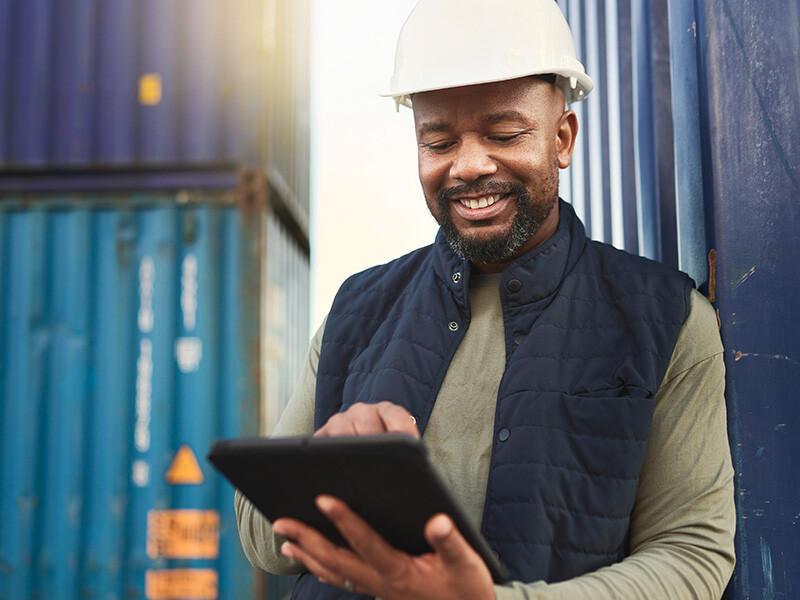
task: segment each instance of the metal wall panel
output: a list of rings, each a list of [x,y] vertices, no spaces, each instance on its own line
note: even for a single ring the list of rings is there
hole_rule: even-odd
[[[310,297],[306,289],[310,276],[308,256],[273,213],[265,213],[266,238],[265,287],[263,346],[265,375],[264,380],[262,432],[267,435],[272,431],[300,376],[308,346],[309,335]]]
[[[666,0],[593,0],[589,2],[562,0],[558,3],[570,22],[578,54],[595,82],[596,90],[584,101],[570,106],[578,115],[580,126],[579,138],[571,168],[562,175],[561,195],[574,205],[592,238],[678,266],[674,189],[674,160],[669,69],[669,50]]]
[[[598,89],[579,110],[585,138],[562,188],[587,220],[592,237],[621,244],[597,222],[608,193],[614,203],[616,180],[622,180],[624,248],[679,266],[692,276],[717,307],[726,360],[729,431],[736,473],[737,527],[737,567],[725,598],[795,598],[800,594],[797,566],[800,562],[800,462],[800,410],[796,401],[800,380],[800,319],[792,306],[800,290],[800,252],[796,240],[800,218],[800,5],[790,0],[768,3],[722,0],[597,0],[587,3],[561,1]],[[610,62],[617,56],[617,70],[589,55],[598,46]],[[611,180],[610,189],[601,190],[591,174],[599,170]],[[630,214],[638,221],[638,240],[630,235]],[[604,155],[616,152],[621,145],[622,161],[607,161]]]
[[[700,63],[701,130],[704,137],[704,187],[710,246],[715,252],[715,293],[726,350],[729,410],[737,480],[738,527],[736,568],[732,598],[794,598],[800,596],[800,579],[796,573],[800,557],[800,404],[796,401],[800,384],[800,318],[794,306],[800,287],[800,247],[796,244],[800,213],[800,7],[792,0],[764,4],[751,1],[708,0],[698,3],[697,34]]]
[[[0,172],[119,168],[132,169],[182,169],[220,164],[263,168],[304,221],[308,221],[309,89],[309,0],[239,0],[229,3],[212,0],[139,1],[115,0],[10,0],[0,3]]]
[[[272,279],[282,286],[285,333],[282,346],[279,394],[287,394],[286,372],[293,378],[302,362],[308,337],[308,255],[295,249],[269,216],[273,240],[265,256],[264,228],[250,225],[265,213],[265,204],[253,206],[245,191],[226,193],[134,194],[4,198],[0,204],[0,443],[0,598],[146,598],[146,573],[181,568],[204,569],[218,575],[219,598],[255,598],[255,574],[242,554],[233,512],[232,489],[203,459],[213,438],[257,434],[263,381],[260,347],[252,342],[260,330],[266,261],[283,270]],[[219,515],[219,557],[176,557],[164,550],[152,551],[154,538],[169,547],[176,540],[160,536],[147,517],[154,510],[210,510]],[[165,476],[184,443],[195,453],[204,477],[202,483],[169,483]]]

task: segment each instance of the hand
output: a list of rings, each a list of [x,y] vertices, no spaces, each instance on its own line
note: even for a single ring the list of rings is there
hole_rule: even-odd
[[[314,437],[354,435],[369,435],[385,433],[405,433],[416,438],[420,437],[415,418],[404,408],[389,402],[385,401],[375,404],[356,403],[343,412],[333,415],[320,429],[315,432]]]
[[[322,581],[346,589],[346,580],[352,584],[351,591],[390,600],[429,599],[490,600],[495,598],[492,578],[484,562],[459,533],[450,518],[442,514],[435,515],[426,523],[424,535],[434,552],[418,556],[409,555],[392,547],[372,528],[343,502],[330,496],[318,496],[317,507],[337,528],[353,550],[335,545],[314,529],[298,521],[290,519],[278,519],[273,525],[275,532],[289,539],[281,548],[284,555],[300,562]]]

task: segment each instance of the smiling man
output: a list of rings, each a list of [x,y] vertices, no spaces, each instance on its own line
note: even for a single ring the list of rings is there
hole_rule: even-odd
[[[573,111],[564,111],[564,94],[557,86],[534,77],[418,93],[413,103],[419,150],[419,175],[428,205],[452,248],[483,272],[500,272],[510,259],[528,252],[552,236],[558,228],[558,169],[569,165],[577,130],[577,119]]]
[[[320,496],[317,507],[338,527],[353,549],[337,548],[306,524],[283,518],[270,525],[240,494],[235,500],[243,548],[254,566],[276,573],[299,573],[293,598],[486,598],[654,599],[719,598],[732,572],[734,517],[731,461],[726,434],[722,350],[713,309],[682,272],[587,239],[573,208],[558,198],[558,171],[569,166],[578,130],[577,116],[565,106],[588,95],[593,86],[575,57],[568,26],[553,0],[421,0],[400,34],[391,96],[414,110],[421,188],[441,231],[432,245],[354,276],[342,285],[324,325],[312,341],[305,373],[273,435],[357,435],[399,432],[420,436],[469,516],[508,568],[512,580],[494,586],[487,569],[446,516],[432,517],[424,532],[434,552],[417,557],[394,550],[338,499]]]

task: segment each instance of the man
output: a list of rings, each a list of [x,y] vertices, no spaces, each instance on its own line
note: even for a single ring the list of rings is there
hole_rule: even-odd
[[[359,594],[384,598],[719,598],[732,571],[734,522],[731,462],[726,438],[722,351],[713,310],[680,272],[589,240],[573,210],[558,198],[558,172],[569,166],[578,128],[576,114],[564,107],[591,92],[591,82],[576,59],[567,24],[553,0],[422,0],[407,21],[399,40],[392,96],[413,108],[419,151],[419,174],[428,207],[441,226],[434,245],[352,277],[341,288],[325,324],[312,342],[306,371],[274,434],[357,435],[396,431],[419,435],[470,515],[511,573],[512,582],[494,586],[485,566],[446,517],[438,514],[424,531],[434,553],[415,558],[393,549],[337,498],[319,497],[318,506],[347,538],[353,550],[338,549],[303,523],[283,518],[270,525],[239,495],[236,502],[242,544],[253,565],[278,573],[301,573],[293,598],[339,598]]]

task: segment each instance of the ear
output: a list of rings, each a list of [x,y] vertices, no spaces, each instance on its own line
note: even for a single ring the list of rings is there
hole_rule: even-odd
[[[578,129],[578,122],[576,114],[572,110],[567,110],[562,115],[559,121],[556,136],[556,144],[558,160],[558,164],[561,169],[567,168],[571,162],[571,157],[574,150]]]

